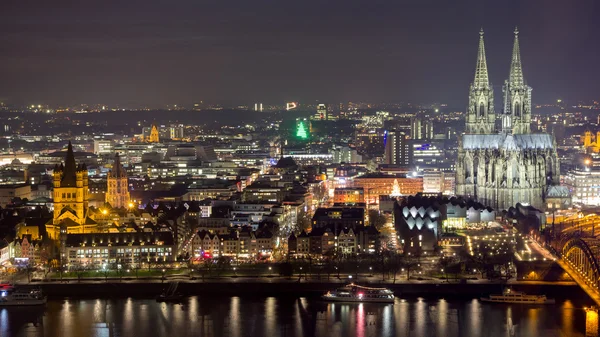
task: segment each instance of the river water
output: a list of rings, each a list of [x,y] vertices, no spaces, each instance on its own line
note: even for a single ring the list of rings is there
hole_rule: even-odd
[[[475,299],[456,300],[409,298],[405,299],[397,298],[395,304],[355,304],[325,303],[316,298],[266,297],[189,297],[183,304],[158,303],[151,299],[50,299],[45,308],[0,308],[0,336],[34,336],[55,337],[108,336],[166,336],[173,337],[196,336],[228,336],[235,337],[258,336],[272,337],[287,336],[345,337],[390,336],[441,336],[445,337],[516,336],[586,336],[586,322],[590,326],[589,317],[583,309],[583,305],[567,300],[544,306],[501,305],[485,304]]]

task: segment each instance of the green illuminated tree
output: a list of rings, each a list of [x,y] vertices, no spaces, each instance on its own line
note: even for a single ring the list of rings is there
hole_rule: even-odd
[[[308,134],[305,126],[303,122],[299,122],[297,126],[297,130],[296,135],[297,137],[302,139],[306,139],[308,138]]]

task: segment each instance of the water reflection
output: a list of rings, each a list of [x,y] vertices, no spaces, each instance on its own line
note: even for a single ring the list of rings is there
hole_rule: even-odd
[[[184,336],[230,336],[234,337],[261,336],[279,337],[298,336],[334,337],[405,336],[479,337],[484,336],[584,336],[586,331],[597,329],[597,313],[586,313],[582,307],[567,302],[554,306],[542,306],[536,307],[483,304],[476,300],[462,301],[419,299],[397,299],[395,304],[360,304],[326,303],[314,298],[269,297],[212,297],[203,296],[189,298],[182,304],[157,303],[153,300],[145,299],[79,300],[50,300],[46,308],[35,311],[30,308],[0,308],[0,336]]]

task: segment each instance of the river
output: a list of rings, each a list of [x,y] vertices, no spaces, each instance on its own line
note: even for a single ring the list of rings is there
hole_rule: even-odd
[[[485,304],[475,299],[457,300],[410,298],[397,298],[395,304],[355,304],[325,303],[316,298],[268,297],[204,297],[189,297],[183,304],[158,303],[151,299],[50,299],[45,308],[0,308],[0,336],[80,337],[85,336],[166,336],[173,337],[196,336],[226,336],[237,337],[256,336],[281,337],[286,336],[345,337],[390,336],[441,336],[445,337],[522,336],[585,336],[587,323],[583,303],[576,304],[569,300],[558,301],[556,305],[534,306]]]

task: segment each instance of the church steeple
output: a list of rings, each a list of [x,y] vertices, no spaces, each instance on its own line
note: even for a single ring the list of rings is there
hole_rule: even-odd
[[[69,141],[66,155],[64,169],[63,167],[62,172],[61,187],[75,187],[77,178],[76,176],[77,172],[77,166],[75,160],[73,149],[71,142]]]
[[[480,35],[478,53],[476,68],[475,76],[473,86],[479,88],[484,88],[489,86],[489,78],[486,59],[484,40],[484,33],[483,28],[480,31]]]
[[[504,115],[503,119],[511,118],[510,126],[505,132],[511,131],[515,134],[525,134],[530,133],[531,115],[531,94],[532,88],[526,85],[522,69],[519,40],[519,31],[515,27],[514,36],[514,40],[509,77],[505,82],[503,89],[504,95]]]
[[[525,83],[522,68],[520,53],[518,34],[519,34],[518,28],[515,28],[514,35],[514,40],[512,56],[510,72],[509,81],[514,86],[523,86]]]
[[[483,28],[479,33],[479,43],[474,82],[470,85],[469,102],[466,120],[466,133],[477,134],[488,134],[495,132],[495,116],[493,100],[493,90],[489,80],[485,50],[484,37]]]

